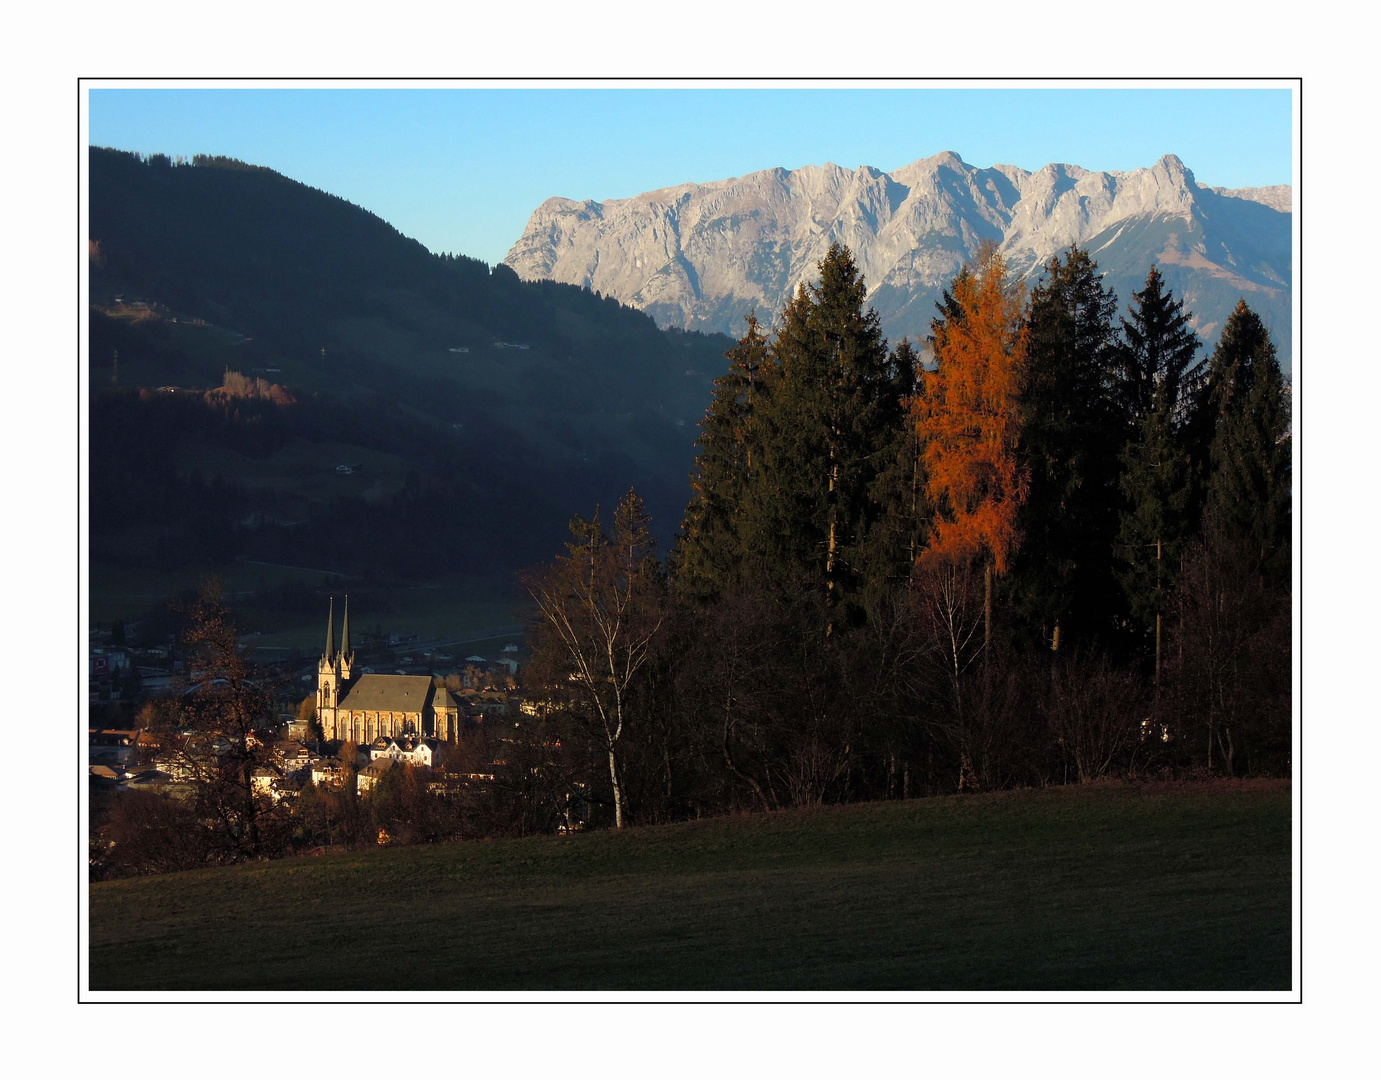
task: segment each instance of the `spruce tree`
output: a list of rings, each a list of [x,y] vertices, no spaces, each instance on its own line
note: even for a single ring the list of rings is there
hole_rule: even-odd
[[[816,594],[846,621],[860,616],[856,602],[867,579],[903,575],[912,537],[888,501],[893,495],[910,505],[900,490],[902,470],[913,484],[916,470],[902,463],[907,435],[903,404],[914,387],[916,356],[908,343],[889,355],[876,312],[866,306],[866,285],[848,249],[835,243],[819,265],[819,281],[802,284],[781,315],[775,337],[769,344],[752,316],[747,334],[728,355],[731,370],[717,381],[714,399],[702,425],[693,493],[673,560],[678,589],[695,599],[715,599],[731,589],[765,588],[783,597]],[[843,623],[830,615],[829,627]],[[885,474],[897,483],[879,482]]]
[[[870,494],[877,516],[870,522],[858,560],[869,591],[877,596],[911,580],[916,561],[925,544],[931,511],[926,492],[926,478],[921,458],[922,442],[915,424],[906,421],[922,372],[920,356],[904,337],[892,354],[897,401],[904,415],[902,421],[892,426],[880,453],[881,465]]]
[[[1257,374],[1272,364],[1279,369],[1276,351],[1269,332],[1259,317],[1242,298],[1228,319],[1207,365],[1205,399],[1212,404],[1216,420],[1235,408],[1240,408],[1251,391]]]
[[[767,360],[767,340],[753,312],[747,318],[747,332],[726,355],[730,369],[716,380],[713,398],[700,427],[696,470],[692,477],[692,495],[672,557],[678,586],[688,595],[703,599],[712,598],[739,581],[744,559],[745,524],[761,465],[759,421]]]
[[[1286,582],[1290,574],[1291,474],[1290,409],[1285,383],[1269,333],[1254,312],[1242,301],[1229,319],[1210,362],[1209,389],[1214,405],[1215,428],[1209,455],[1210,467],[1206,494],[1205,531],[1245,544],[1254,569]]]
[[[1133,294],[1133,306],[1128,310],[1131,318],[1121,320],[1124,342],[1119,354],[1119,395],[1124,416],[1132,432],[1155,407],[1158,392],[1162,392],[1178,411],[1173,420],[1178,429],[1186,421],[1183,413],[1197,390],[1203,364],[1195,361],[1201,341],[1189,326],[1190,317],[1183,309],[1183,302],[1175,299],[1166,287],[1158,268],[1152,265],[1144,289]]]
[[[876,513],[869,491],[886,461],[901,417],[901,401],[909,376],[898,372],[895,356],[889,356],[876,312],[866,306],[866,286],[848,249],[835,243],[819,266],[820,282],[802,287],[783,313],[764,373],[769,393],[762,414],[762,466],[747,527],[750,550],[767,554],[769,566],[790,584],[816,583],[834,604],[851,594],[858,584],[863,544]]]
[[[1251,389],[1255,372],[1268,350],[1274,356],[1274,349],[1267,330],[1257,315],[1241,299],[1228,319],[1200,379],[1191,405],[1189,422],[1186,434],[1193,474],[1190,515],[1193,520],[1202,520],[1210,474],[1214,467],[1211,459],[1213,441],[1231,413],[1240,411]]]
[[[1115,400],[1119,343],[1114,321],[1117,303],[1087,252],[1075,247],[1063,258],[1052,259],[1029,301],[1026,376],[1021,397],[1024,456],[1030,471],[1031,488],[1020,519],[1023,542],[1017,564],[1018,596],[1029,617],[1041,627],[1052,650],[1072,632],[1084,642],[1111,619],[1108,597],[1115,594],[1110,552],[1117,532],[1118,456],[1124,443]]]
[[[1121,486],[1125,499],[1115,551],[1120,565],[1119,577],[1133,617],[1154,634],[1156,675],[1159,679],[1166,591],[1173,579],[1184,544],[1195,528],[1190,511],[1194,480],[1188,428],[1191,407],[1198,390],[1203,365],[1195,360],[1199,343],[1181,303],[1166,290],[1158,270],[1152,266],[1144,290],[1134,294],[1134,304],[1122,325],[1125,339],[1120,358],[1120,395],[1123,420],[1131,431],[1123,452]]]

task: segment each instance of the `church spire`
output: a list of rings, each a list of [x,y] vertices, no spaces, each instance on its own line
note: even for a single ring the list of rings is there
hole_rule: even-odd
[[[341,651],[343,656],[349,656],[351,651],[350,646],[348,611],[348,593],[345,597],[344,616]]]
[[[324,657],[329,664],[335,660],[333,598],[331,597],[328,618],[328,624],[326,644],[326,649]]]
[[[345,598],[345,609],[343,627],[341,652],[339,658],[339,673],[342,680],[347,682],[351,679],[354,659],[350,644],[348,604],[348,594]]]

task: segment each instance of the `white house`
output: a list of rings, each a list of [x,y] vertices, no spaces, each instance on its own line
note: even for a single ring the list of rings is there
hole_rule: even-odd
[[[404,735],[388,739],[381,737],[375,740],[369,747],[371,763],[387,757],[391,759],[397,764],[425,767],[429,768],[441,763],[442,745],[438,740]]]

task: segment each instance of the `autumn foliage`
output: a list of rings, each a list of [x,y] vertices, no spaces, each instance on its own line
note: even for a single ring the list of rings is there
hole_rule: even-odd
[[[227,368],[224,373],[221,387],[207,392],[206,397],[209,404],[220,400],[249,399],[253,400],[262,399],[281,405],[295,404],[295,398],[283,387],[262,378],[253,378]]]
[[[1024,317],[1024,289],[1007,281],[1005,263],[994,247],[988,247],[956,278],[943,306],[943,317],[932,323],[935,370],[924,373],[919,394],[913,399],[912,417],[921,439],[930,500],[937,509],[929,548],[921,555],[922,563],[938,564],[986,557],[999,575],[1006,572],[1018,542],[1017,514],[1029,490],[1029,473],[1018,457],[1021,422],[1019,399],[1025,365],[1027,333]]]

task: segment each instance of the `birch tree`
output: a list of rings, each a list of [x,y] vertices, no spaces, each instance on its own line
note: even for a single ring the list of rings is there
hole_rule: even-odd
[[[622,769],[622,743],[634,718],[634,697],[665,617],[665,585],[643,501],[631,489],[616,509],[611,533],[604,532],[597,509],[593,519],[573,518],[567,555],[527,579],[528,590],[539,610],[538,649],[554,652],[558,670],[564,670],[578,705],[608,762],[617,829],[624,827],[626,815]]]

